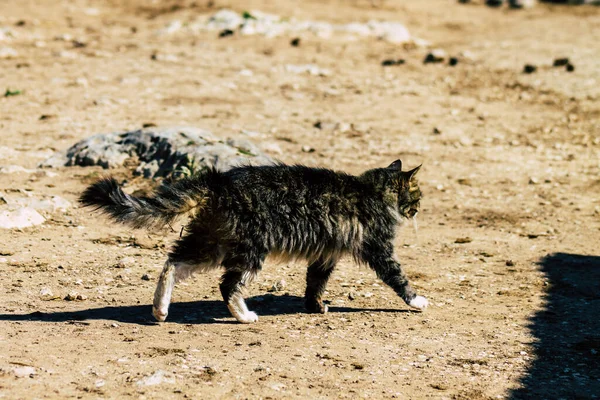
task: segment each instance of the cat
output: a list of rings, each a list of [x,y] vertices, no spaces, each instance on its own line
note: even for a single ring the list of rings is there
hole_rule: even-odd
[[[224,266],[220,289],[224,300],[232,315],[242,324],[258,321],[258,315],[248,309],[242,296],[242,288],[250,283],[261,269],[264,260],[270,254],[294,259],[301,258],[308,261],[305,303],[308,312],[323,313],[328,311],[322,300],[327,282],[341,256],[349,253],[359,264],[366,264],[410,306],[417,309],[427,308],[428,300],[413,290],[394,255],[394,240],[398,223],[404,219],[415,218],[420,206],[421,192],[415,177],[421,166],[402,172],[402,162],[398,159],[385,168],[370,169],[358,176],[326,169],[294,165],[245,166],[222,172],[212,169],[169,183],[163,183],[151,197],[134,197],[123,192],[114,178],[103,178],[87,188],[78,200],[85,206],[95,206],[116,221],[137,228],[158,228],[174,222],[178,217],[188,215],[189,219],[180,237],[170,251],[159,279],[154,297],[152,314],[159,321],[166,321],[174,283],[195,273]]]

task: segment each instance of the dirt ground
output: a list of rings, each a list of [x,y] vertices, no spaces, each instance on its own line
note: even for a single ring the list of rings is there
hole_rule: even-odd
[[[149,122],[160,126],[187,125],[208,129],[220,137],[248,138],[244,131],[259,132],[250,138],[282,161],[329,167],[355,173],[401,158],[407,167],[423,163],[420,180],[424,194],[418,236],[408,226],[401,229],[396,250],[416,289],[431,301],[425,313],[413,312],[370,272],[344,259],[327,288],[328,315],[305,314],[302,302],[305,265],[269,263],[248,291],[249,304],[261,317],[255,325],[239,325],[228,314],[218,292],[218,273],[198,276],[177,286],[167,323],[154,324],[150,311],[152,293],[169,245],[179,233],[131,231],[76,206],[76,197],[102,169],[73,167],[51,170],[58,175],[39,173],[0,174],[0,191],[62,196],[74,204],[66,213],[49,213],[45,225],[0,232],[0,398],[226,398],[255,399],[322,398],[485,399],[507,398],[600,399],[600,8],[540,5],[528,10],[491,9],[479,4],[462,5],[450,0],[402,1],[331,0],[275,1],[12,0],[0,2],[0,25],[15,33],[0,43],[18,53],[0,60],[0,89],[21,90],[22,94],[0,98],[0,165],[18,165],[32,170],[47,156],[95,133],[136,129]],[[218,32],[155,34],[174,20],[186,22],[225,7],[238,11],[259,10],[284,16],[341,23],[374,19],[403,22],[413,35],[460,58],[456,66],[422,63],[429,48],[393,44],[371,38],[321,38],[302,33],[299,47],[290,46],[291,37],[233,36],[218,39]],[[310,64],[329,70],[330,75],[293,74],[284,66]],[[569,57],[576,70],[552,66],[554,58]],[[404,65],[381,67],[382,60],[404,58]],[[537,72],[523,74],[524,64],[537,65]],[[286,280],[283,290],[268,292],[279,280]],[[130,169],[112,171],[127,178]],[[80,301],[64,300],[76,292]]]

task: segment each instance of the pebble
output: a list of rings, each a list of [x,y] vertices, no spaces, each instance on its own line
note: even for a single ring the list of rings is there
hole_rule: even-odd
[[[271,143],[267,143],[262,146],[264,151],[268,153],[280,155],[283,154],[283,151],[279,145],[279,144],[273,142]]]
[[[151,279],[149,275],[147,274],[143,274],[145,275],[142,275],[141,279],[145,281],[150,281]]]
[[[124,257],[120,259],[115,266],[117,268],[127,268],[131,267],[136,264],[136,259],[133,257]]]
[[[65,296],[64,300],[69,301],[83,301],[87,299],[87,296],[84,295],[77,292],[71,292]]]
[[[428,53],[423,62],[426,64],[429,63],[440,63],[446,60],[447,56],[447,54],[444,50],[440,49],[435,49]]]
[[[533,73],[537,71],[537,66],[530,64],[526,64],[523,69],[523,73],[528,74],[529,74]]]
[[[473,240],[472,238],[468,237],[464,237],[460,238],[457,238],[455,241],[455,243],[459,244],[463,244],[472,242]]]
[[[51,300],[57,298],[57,296],[54,296],[53,292],[48,288],[42,288],[39,293],[42,300]]]
[[[16,58],[18,55],[17,51],[10,47],[0,47],[0,59],[9,59]]]
[[[314,76],[327,76],[331,75],[331,71],[327,69],[321,68],[313,64],[296,65],[288,64],[285,66],[285,70],[290,73],[301,74],[308,73]]]
[[[12,370],[14,374],[17,378],[34,377],[32,376],[36,374],[36,368],[29,366],[20,366],[22,367],[17,367]]]
[[[381,65],[385,67],[386,66],[395,66],[405,64],[406,61],[403,59],[387,59],[382,61]]]
[[[269,289],[268,292],[278,292],[283,290],[286,286],[286,281],[282,279],[273,284]]]
[[[558,58],[554,60],[553,65],[555,67],[565,66],[569,64],[569,58]]]
[[[303,145],[301,149],[303,153],[311,153],[315,152],[315,149],[312,147],[308,145]]]
[[[234,35],[234,31],[230,29],[225,29],[219,33],[219,38],[222,38]]]
[[[158,370],[153,374],[147,377],[141,379],[135,383],[139,386],[151,386],[158,385],[162,383],[175,383],[175,380],[172,378],[166,378],[166,372],[162,370]]]

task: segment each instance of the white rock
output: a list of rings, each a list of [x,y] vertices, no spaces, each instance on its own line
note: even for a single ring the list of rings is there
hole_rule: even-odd
[[[286,71],[297,74],[309,73],[309,74],[317,76],[327,76],[331,74],[329,70],[321,68],[313,64],[296,65],[288,64],[285,67]]]
[[[29,366],[22,366],[13,369],[13,372],[17,378],[22,378],[29,377],[36,374],[36,368]]]
[[[9,229],[17,229],[29,227],[42,224],[46,219],[34,209],[30,207],[25,207],[19,209],[10,211],[8,210],[0,212],[0,228]]]
[[[147,377],[141,379],[137,381],[137,385],[142,386],[150,386],[157,385],[163,383],[175,383],[175,380],[172,378],[166,378],[166,372],[162,370],[158,370],[153,374]]]
[[[279,155],[284,153],[278,143],[267,143],[262,146],[262,147],[265,152]]]
[[[0,173],[4,174],[23,173],[31,173],[35,172],[35,170],[27,169],[21,166],[17,165],[6,165],[8,166],[4,166],[0,167]]]
[[[18,55],[17,51],[10,47],[0,47],[0,59],[9,59],[16,58]]]
[[[20,153],[18,152],[12,148],[11,148],[4,146],[0,146],[0,159],[6,158],[10,158],[15,157]]]
[[[117,266],[119,268],[127,268],[132,266],[135,265],[136,261],[137,260],[133,257],[123,257],[118,261]]]

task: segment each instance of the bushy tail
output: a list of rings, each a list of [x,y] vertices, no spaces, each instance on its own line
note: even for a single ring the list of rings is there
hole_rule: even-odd
[[[185,179],[170,185],[163,185],[156,191],[152,197],[134,197],[125,193],[114,178],[105,178],[87,187],[78,200],[85,206],[94,206],[111,217],[115,221],[129,225],[135,228],[158,228],[171,223],[178,217],[191,211],[196,208],[206,204],[208,190],[199,180]]]

